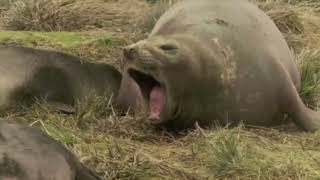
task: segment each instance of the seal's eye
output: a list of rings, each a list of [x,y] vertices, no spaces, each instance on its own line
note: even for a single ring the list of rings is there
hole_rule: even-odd
[[[171,44],[163,44],[165,45],[161,45],[160,48],[161,49],[165,51],[171,51],[176,50],[179,48],[175,45]]]
[[[177,52],[178,48],[176,45],[170,44],[163,44],[165,45],[161,45],[159,48],[165,52],[167,54],[172,55],[176,55],[178,51]]]

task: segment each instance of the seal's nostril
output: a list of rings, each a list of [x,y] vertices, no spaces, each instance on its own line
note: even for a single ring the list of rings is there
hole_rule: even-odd
[[[134,48],[130,48],[132,49],[129,49],[129,52],[132,56],[135,52],[135,49]]]
[[[123,52],[124,56],[128,59],[133,59],[134,55],[136,51],[135,48],[131,48],[127,47],[128,48],[124,48]]]

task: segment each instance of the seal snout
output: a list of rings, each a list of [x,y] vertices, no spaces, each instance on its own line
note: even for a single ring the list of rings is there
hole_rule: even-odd
[[[123,52],[123,56],[124,54],[125,58],[129,59],[133,59],[136,53],[137,53],[137,49],[133,46],[126,46],[128,47],[124,47]]]
[[[141,40],[133,44],[127,46],[123,48],[123,54],[126,59],[132,60],[136,58],[137,58],[137,56],[142,52],[140,52],[146,44],[146,40]]]

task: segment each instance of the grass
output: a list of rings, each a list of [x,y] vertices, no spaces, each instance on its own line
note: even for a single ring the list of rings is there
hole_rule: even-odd
[[[314,108],[318,105],[319,98],[320,92],[320,51],[318,50],[303,50],[297,57],[300,68],[301,78],[301,87],[300,94],[303,99],[305,103]]]
[[[233,129],[219,128],[210,130],[198,129],[178,134],[172,134],[162,129],[158,129],[146,122],[142,116],[118,116],[105,97],[90,97],[77,105],[75,114],[69,115],[53,112],[43,103],[38,103],[31,107],[1,112],[1,116],[27,122],[31,125],[38,127],[62,143],[75,154],[85,164],[96,171],[105,179],[166,179],[170,180],[179,179],[197,180],[208,179],[271,179],[320,179],[320,132],[310,133],[301,132],[291,124],[273,128],[247,128],[242,125]],[[94,61],[102,61],[118,66],[121,47],[145,36],[162,13],[172,2],[164,0],[154,4],[145,4],[141,1],[134,5],[133,1],[118,1],[104,0],[104,2],[97,0],[98,4],[106,3],[110,5],[103,7],[109,19],[106,24],[112,24],[112,28],[107,26],[91,28],[84,27],[76,30],[65,29],[58,31],[47,32],[31,31],[12,31],[6,30],[0,31],[0,45],[22,45],[32,47],[61,50]],[[300,93],[304,100],[310,107],[315,108],[319,102],[320,68],[320,55],[319,51],[320,43],[320,17],[318,9],[320,3],[316,0],[303,1],[299,0],[253,0],[272,17],[286,38],[294,54],[302,76],[302,87]],[[131,20],[118,12],[128,12],[132,14]],[[146,11],[138,8],[136,4],[140,7],[148,7]],[[134,23],[129,25],[127,19]]]
[[[118,66],[118,60],[117,58],[121,52],[120,46],[122,46],[128,43],[128,34],[120,34],[120,33],[116,35],[107,31],[97,31],[75,32],[45,32],[23,31],[0,31],[0,45],[23,46],[58,50],[66,52],[75,55],[79,56],[85,59],[103,62],[107,62],[116,66]]]
[[[3,20],[5,27],[10,29],[17,30],[33,30],[44,31],[77,30],[88,26],[103,27],[103,21],[106,20],[102,14],[105,10],[102,5],[103,1],[91,1],[87,2],[80,0],[81,1],[69,0],[59,0],[55,1],[49,0],[17,0],[11,4],[8,10],[3,15]],[[85,5],[84,3],[89,3]]]
[[[312,159],[319,157],[320,153],[316,150],[309,152],[298,143],[292,143],[292,140],[299,141],[300,137],[288,136],[283,133],[278,131],[265,129],[254,132],[251,130],[246,130],[240,127],[232,130],[228,130],[219,137],[215,143],[211,143],[211,153],[210,166],[216,173],[216,177],[222,179],[227,178],[231,179],[234,177],[241,179],[317,179],[319,176],[319,164]],[[276,139],[273,137],[266,137],[267,134],[277,135],[281,137]],[[296,151],[291,150],[295,147]],[[311,153],[312,157],[308,154]]]
[[[138,27],[143,25],[145,19],[150,16],[149,13],[151,10],[151,6],[144,1],[138,0],[120,0],[116,1],[110,0],[14,0],[13,4],[6,0],[7,4],[6,6],[8,10],[2,13],[0,21],[3,25],[3,29],[10,30],[37,31],[81,31],[91,29],[97,29],[110,30],[118,32],[127,31],[135,31]]]

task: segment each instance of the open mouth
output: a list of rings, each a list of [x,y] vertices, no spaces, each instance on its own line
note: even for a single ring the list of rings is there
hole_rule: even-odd
[[[149,116],[149,120],[150,120],[154,123],[161,123],[161,115],[164,109],[166,98],[166,94],[164,86],[151,75],[142,72],[131,68],[129,70],[128,68],[128,73],[137,83],[138,84],[146,102],[148,104]]]

